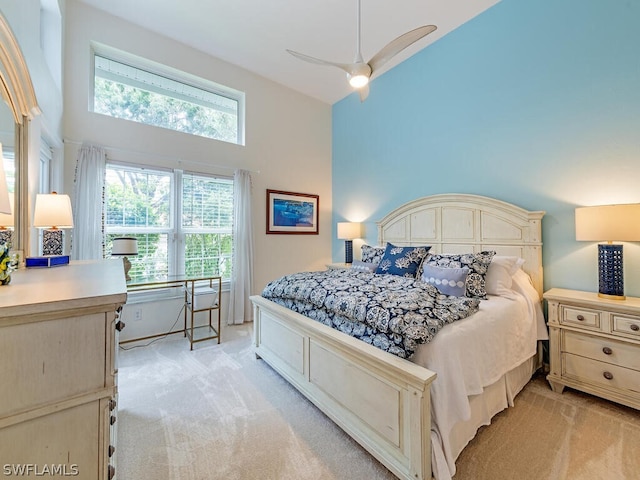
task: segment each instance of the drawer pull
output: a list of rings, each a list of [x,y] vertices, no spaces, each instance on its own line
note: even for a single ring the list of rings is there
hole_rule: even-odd
[[[586,318],[582,315],[577,315],[577,320],[582,321],[586,320],[584,319]]]
[[[602,352],[607,355],[611,355],[613,352],[611,348],[609,347],[603,347]]]
[[[118,321],[115,326],[116,330],[120,332],[121,331],[125,328],[125,323],[121,321]]]
[[[612,380],[613,378],[613,374],[607,371],[606,370],[603,374],[604,378],[608,380]]]
[[[631,324],[630,327],[632,331],[636,331],[636,332],[640,330],[640,326],[636,324]]]

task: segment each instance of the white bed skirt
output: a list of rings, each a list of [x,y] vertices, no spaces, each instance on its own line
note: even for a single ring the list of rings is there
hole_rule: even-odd
[[[530,380],[539,365],[539,355],[535,355],[520,365],[507,373],[496,382],[485,388],[482,394],[470,396],[469,400],[471,411],[471,416],[469,420],[456,423],[449,434],[449,449],[454,459],[457,459],[461,452],[475,436],[480,426],[489,425],[493,416],[507,408],[514,405],[514,399]],[[438,480],[448,480],[456,473],[455,464],[448,464],[444,454],[444,447],[438,434],[436,425],[432,425],[431,435],[432,445],[432,468],[434,477]]]

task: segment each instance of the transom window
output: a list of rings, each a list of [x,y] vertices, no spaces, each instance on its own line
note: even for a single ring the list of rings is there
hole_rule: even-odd
[[[113,238],[121,236],[135,237],[138,241],[138,256],[129,258],[133,266],[129,274],[134,281],[176,274],[201,275],[219,275],[227,280],[231,277],[233,209],[233,180],[179,171],[165,171],[113,164],[106,167],[105,189],[105,204],[106,256],[110,256]]]
[[[244,145],[243,130],[244,94],[237,91],[194,76],[121,53],[110,55],[94,52],[93,112],[101,114],[223,141]]]

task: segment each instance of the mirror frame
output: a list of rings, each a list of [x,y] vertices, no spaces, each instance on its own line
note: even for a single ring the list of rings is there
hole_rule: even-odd
[[[18,43],[11,29],[4,16],[0,13],[0,94],[13,113],[15,124],[15,180],[14,203],[14,229],[12,245],[12,249],[28,254],[29,246],[29,202],[28,179],[28,134],[29,122],[35,117],[41,113],[27,66]]]

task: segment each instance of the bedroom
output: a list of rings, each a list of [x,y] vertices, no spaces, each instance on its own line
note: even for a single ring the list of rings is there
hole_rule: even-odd
[[[254,176],[254,211],[258,234],[256,241],[255,292],[277,275],[299,270],[318,269],[343,257],[343,242],[334,237],[337,221],[365,221],[366,241],[376,243],[375,222],[396,206],[423,195],[447,192],[474,193],[499,198],[532,210],[546,210],[543,225],[545,288],[562,287],[593,291],[597,288],[596,244],[576,242],[573,227],[573,208],[582,205],[638,202],[637,180],[640,175],[638,134],[638,60],[635,53],[639,35],[635,27],[640,16],[637,3],[592,1],[531,2],[504,0],[374,82],[375,90],[363,105],[352,95],[332,107],[123,21],[74,1],[65,1],[64,105],[51,101],[45,131],[58,138],[57,151],[65,172],[54,179],[54,187],[70,192],[78,144],[61,144],[63,138],[76,142],[91,141],[111,147],[118,160],[152,164],[168,157],[213,164],[208,172],[227,174],[237,166],[260,172]],[[222,143],[188,140],[178,134],[157,134],[149,128],[125,125],[89,115],[86,109],[89,40],[127,49],[135,45],[136,53],[242,89],[254,98],[247,111],[253,118],[246,128],[255,140],[244,149]],[[321,202],[320,235],[302,238],[262,235],[264,189],[275,188],[320,194]],[[640,296],[640,247],[634,243],[625,245],[626,294]],[[30,32],[13,25],[28,58]],[[444,175],[454,163],[457,175]],[[1,4],[3,13],[11,8],[7,0]]]

